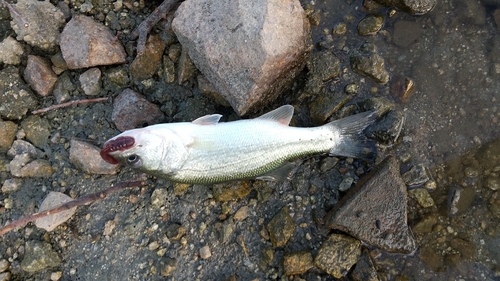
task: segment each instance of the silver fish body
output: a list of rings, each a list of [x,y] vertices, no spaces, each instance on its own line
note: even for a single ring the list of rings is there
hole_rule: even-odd
[[[366,112],[335,121],[318,127],[302,128],[288,126],[293,114],[293,107],[288,104],[257,118],[230,122],[219,122],[221,115],[214,114],[201,117],[192,122],[185,122],[153,125],[145,128],[129,130],[107,141],[101,151],[102,157],[107,161],[115,164],[121,162],[146,173],[178,182],[208,184],[240,179],[259,177],[281,166],[288,160],[305,155],[328,152],[332,155],[355,157],[362,157],[373,148],[373,142],[363,140],[362,131],[376,119],[376,112]]]

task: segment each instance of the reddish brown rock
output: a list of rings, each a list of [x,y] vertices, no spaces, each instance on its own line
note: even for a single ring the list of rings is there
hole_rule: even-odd
[[[373,172],[361,179],[327,216],[326,220],[329,227],[341,230],[369,244],[389,252],[410,253],[416,249],[415,241],[407,225],[407,193],[406,186],[399,172],[399,166],[394,156],[389,156],[377,166]]]
[[[163,114],[157,105],[153,104],[137,93],[130,89],[125,89],[120,95],[115,98],[113,105],[112,120],[120,131],[123,131],[139,127],[145,124],[150,124],[161,117]]]
[[[159,35],[151,35],[148,40],[144,52],[139,53],[130,66],[130,72],[133,79],[140,80],[146,79],[152,77],[156,73],[159,68],[166,45],[161,39]]]
[[[45,97],[50,94],[57,80],[57,75],[52,71],[51,66],[49,61],[43,58],[29,54],[28,58],[27,65],[24,72],[24,77],[25,79],[31,87],[33,89],[40,95]]]
[[[75,15],[69,23],[65,27],[61,35],[61,39],[60,46],[63,57],[66,62],[69,69],[76,69],[102,65],[109,65],[126,63],[126,53],[119,40],[116,40],[109,28],[95,21],[91,18],[83,15]]]

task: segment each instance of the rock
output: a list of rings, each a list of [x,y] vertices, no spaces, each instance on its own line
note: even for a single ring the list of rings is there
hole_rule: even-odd
[[[57,253],[54,251],[49,243],[36,241],[27,241],[25,245],[25,253],[23,261],[21,263],[21,268],[25,271],[32,273],[37,272],[50,267],[55,267],[61,264],[61,260]]]
[[[475,194],[475,190],[471,187],[463,187],[456,185],[452,185],[448,193],[448,214],[451,218],[461,214],[465,213],[469,208],[474,200]]]
[[[427,190],[423,188],[415,188],[417,189],[410,190],[409,193],[410,197],[416,200],[417,202],[421,207],[426,208],[434,206],[434,201]]]
[[[29,54],[28,58],[27,65],[24,71],[24,77],[27,82],[38,94],[44,97],[50,94],[52,90],[57,79],[57,75],[53,72],[49,61],[43,58]]]
[[[394,27],[392,39],[395,44],[401,47],[406,48],[415,42],[421,36],[422,30],[421,25],[415,22],[411,21],[406,21],[402,20],[398,21],[394,24]]]
[[[50,126],[49,121],[45,118],[43,118],[38,115],[31,115],[21,122],[21,127],[24,131],[26,135],[26,139],[34,145],[40,148],[45,147],[49,140],[50,134]]]
[[[398,110],[391,110],[380,118],[373,124],[367,127],[367,129],[363,132],[370,138],[375,139],[379,142],[387,145],[394,144],[397,140],[400,135],[404,120],[403,113]]]
[[[350,95],[348,95],[342,92],[335,92],[327,94],[321,94],[316,97],[309,105],[309,107],[311,118],[314,124],[318,125],[322,125],[331,115],[337,111],[349,101],[353,97]]]
[[[151,195],[150,200],[151,207],[155,209],[159,209],[163,206],[164,206],[167,201],[169,194],[168,190],[164,188],[156,188]]]
[[[402,177],[405,182],[407,186],[416,186],[421,185],[430,180],[431,180],[431,176],[429,171],[427,167],[422,163],[421,163],[414,166],[409,170],[406,172],[402,174]]]
[[[80,75],[79,79],[81,87],[86,95],[97,95],[100,93],[101,87],[101,73],[100,69],[96,68],[91,68]]]
[[[9,150],[7,151],[7,155],[11,157],[15,157],[16,155],[20,155],[25,154],[31,159],[35,159],[37,156],[37,152],[35,147],[30,143],[26,141],[22,140],[15,140]]]
[[[356,185],[350,189],[348,193],[326,216],[325,221],[328,227],[341,230],[369,244],[389,252],[410,253],[416,249],[415,241],[407,225],[407,195],[406,186],[399,173],[399,166],[393,156],[388,156],[369,174],[360,179]]]
[[[361,245],[360,241],[348,236],[340,234],[332,234],[321,246],[314,261],[315,266],[333,276],[333,277],[341,279],[357,261],[361,253]]]
[[[174,83],[176,79],[176,75],[175,64],[167,55],[164,55],[163,58],[163,70],[164,76],[163,76],[166,83]]]
[[[160,270],[160,274],[165,277],[169,276],[175,271],[177,264],[177,263],[176,259],[171,258],[167,258],[165,261],[161,261],[160,264],[161,268]]]
[[[3,40],[0,44],[0,63],[2,63],[10,65],[19,65],[21,61],[21,59],[20,59],[24,52],[21,44],[10,36],[9,36]]]
[[[1,259],[0,262],[0,272],[4,272],[9,268],[10,264],[6,259]]]
[[[330,80],[336,76],[340,75],[340,61],[331,51],[327,50],[312,53],[312,54],[307,62],[307,66],[310,72],[310,75],[319,76],[323,82]]]
[[[163,116],[163,114],[158,106],[148,101],[142,96],[130,89],[125,89],[121,94],[116,97],[113,103],[112,120],[120,131],[123,131],[136,128],[146,124],[152,124]]]
[[[189,187],[190,186],[191,186],[190,184],[180,183],[173,183],[174,195],[179,196],[185,193]]]
[[[168,238],[169,239],[173,241],[176,241],[180,240],[182,236],[184,236],[186,232],[185,228],[178,224],[174,223],[170,225],[169,225],[166,230],[166,235]]]
[[[410,14],[415,15],[421,15],[425,14],[429,12],[433,9],[437,2],[437,0],[374,0],[383,5],[391,7],[396,7]]]
[[[493,191],[496,191],[500,189],[500,177],[491,175],[486,179],[486,187]],[[1,127],[1,122],[0,124],[0,135],[2,130]],[[0,142],[1,144],[1,135],[0,137]],[[0,145],[0,152],[2,146]]]
[[[183,2],[177,10],[172,27],[183,47],[187,49],[189,56],[197,67],[214,86],[220,94],[226,98],[238,114],[243,115],[273,101],[291,82],[303,68],[307,56],[312,48],[309,23],[298,0],[284,2],[275,0],[241,1],[226,0],[222,1],[207,0],[199,1],[188,0]]]
[[[351,275],[352,279],[355,281],[379,281],[378,275],[376,270],[374,266],[369,253],[368,250],[364,249],[361,255],[358,259],[355,267]]]
[[[382,27],[384,22],[384,18],[380,16],[376,15],[368,15],[365,17],[358,23],[357,28],[359,34],[362,35],[373,35],[377,33]]]
[[[407,103],[415,91],[416,86],[414,81],[410,78],[408,77],[403,77],[398,75],[394,75],[396,76],[391,77],[391,81],[390,90],[391,95],[400,102],[403,103]]]
[[[208,245],[205,246],[201,248],[200,249],[200,257],[203,259],[207,259],[211,257],[211,253],[210,249]]]
[[[364,75],[372,79],[376,82],[382,84],[386,84],[389,80],[389,74],[385,68],[385,62],[383,58],[378,54],[376,46],[372,43],[365,43],[358,48],[359,49],[354,50],[350,57],[350,61],[352,69],[356,72],[360,74]]]
[[[364,111],[376,110],[377,111],[379,116],[381,116],[394,109],[394,103],[383,97],[372,97],[374,98],[367,99],[360,102],[359,105],[363,110]]]
[[[230,107],[230,104],[220,95],[212,84],[201,74],[200,73],[197,77],[198,88],[206,95],[211,97],[216,103],[225,107]]]
[[[415,235],[421,235],[426,234],[432,232],[432,230],[437,221],[437,215],[435,214],[431,214],[423,218],[416,224],[412,228],[413,231]]]
[[[117,172],[119,165],[113,165],[108,163],[101,158],[100,153],[100,149],[86,142],[72,139],[70,143],[71,147],[70,148],[69,157],[71,162],[78,168],[83,171],[87,173],[94,174],[114,174]]]
[[[186,49],[187,48],[182,48],[180,56],[178,60],[177,75],[178,80],[178,84],[181,84],[185,82],[194,77],[197,72],[196,66],[195,66],[193,62],[190,58]]]
[[[7,67],[0,71],[0,116],[9,119],[20,119],[30,110],[37,106],[37,101],[29,88],[20,77],[15,67]]]
[[[23,167],[21,169],[19,177],[38,177],[47,178],[51,176],[53,172],[52,168],[49,162],[45,160],[39,159],[37,159],[33,161],[28,163]]]
[[[66,72],[60,76],[55,84],[53,91],[53,95],[54,95],[58,103],[61,103],[69,100],[72,95],[72,92],[76,90],[76,86],[75,85],[71,80],[70,75]]]
[[[109,65],[126,63],[126,53],[119,40],[114,40],[114,36],[109,29],[109,28],[95,21],[91,18],[83,15],[75,15],[67,24],[61,34],[61,39],[60,46],[63,57],[67,64],[69,69],[75,69],[91,67],[101,65]]]
[[[17,178],[13,178],[11,179],[6,179],[3,184],[1,188],[1,191],[4,193],[8,193],[13,192],[18,190],[22,183],[23,182],[19,179]]]
[[[295,225],[289,213],[288,209],[289,208],[285,206],[276,214],[274,216],[271,220],[267,225],[267,229],[269,233],[271,242],[275,248],[284,246],[292,236],[294,231]]]
[[[118,68],[113,68],[109,70],[105,73],[105,75],[112,84],[116,86],[121,88],[125,87],[130,83],[130,79],[128,75],[128,72],[125,67],[116,67]]]
[[[17,131],[17,126],[14,122],[8,121],[0,121],[0,153],[6,152],[11,146]]]
[[[298,252],[288,253],[284,255],[283,260],[283,266],[285,275],[296,275],[304,273],[314,266],[311,252],[307,251],[300,251]]]
[[[249,194],[252,189],[248,182],[249,181],[238,181],[240,182],[227,184],[227,183],[218,184],[214,184],[212,188],[212,193],[215,200],[223,202],[227,201],[240,199],[245,197]]]
[[[144,51],[138,54],[134,61],[130,65],[130,74],[134,80],[143,80],[151,77],[156,73],[159,68],[161,63],[164,50],[166,46],[165,42],[161,40],[160,36],[156,35],[151,35],[148,39]]]
[[[247,206],[243,206],[235,213],[233,218],[234,218],[235,221],[242,221],[248,217],[249,207]]]
[[[13,5],[19,16],[12,15],[11,27],[17,33],[17,40],[22,40],[33,46],[39,47],[44,50],[53,50],[59,42],[60,33],[59,31],[65,22],[64,14],[58,8],[54,6],[48,1],[25,0],[21,0]]]

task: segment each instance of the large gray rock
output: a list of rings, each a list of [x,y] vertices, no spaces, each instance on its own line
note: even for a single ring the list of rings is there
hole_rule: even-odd
[[[310,27],[299,1],[257,0],[253,1],[235,0],[203,0],[199,1],[187,0],[181,4],[176,13],[172,26],[180,42],[188,51],[190,57],[198,68],[220,93],[232,106],[238,114],[242,115],[274,100],[279,94],[296,76],[302,70],[308,53],[312,50],[310,31]]]

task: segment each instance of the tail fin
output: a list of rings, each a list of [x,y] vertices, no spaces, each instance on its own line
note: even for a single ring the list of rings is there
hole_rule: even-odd
[[[375,121],[378,117],[377,111],[368,111],[331,122],[325,125],[338,132],[340,139],[338,143],[329,151],[330,155],[334,155],[358,158],[373,158],[376,154],[376,141],[367,139],[363,134],[363,130]]]

